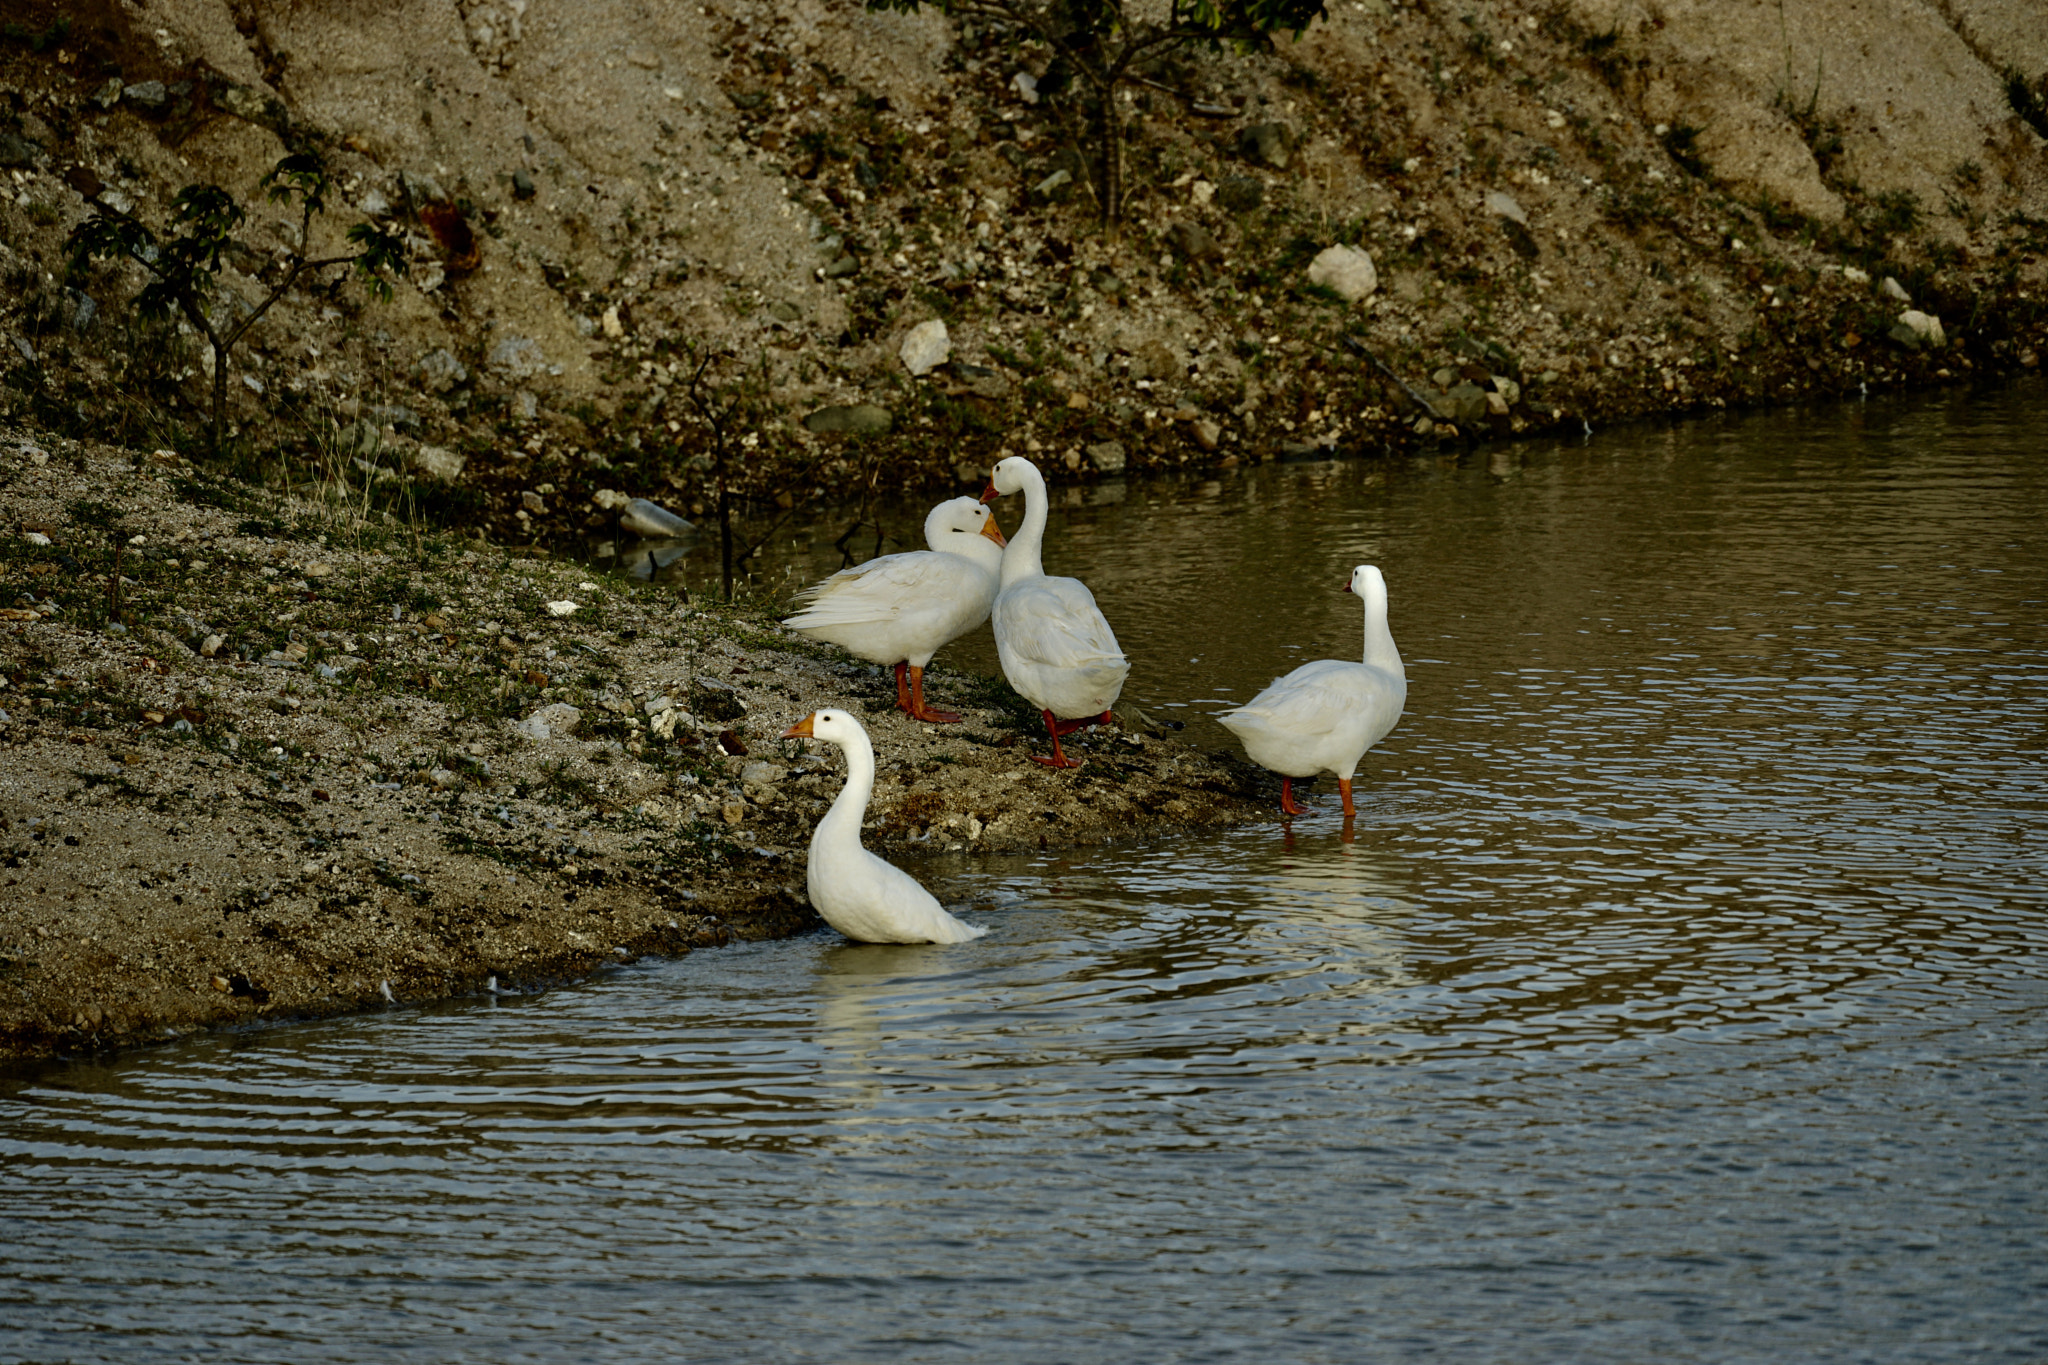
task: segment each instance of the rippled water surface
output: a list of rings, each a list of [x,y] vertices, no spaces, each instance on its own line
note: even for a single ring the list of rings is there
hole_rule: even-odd
[[[851,947],[826,934],[645,964],[553,994],[212,1038],[0,1082],[0,1360],[844,1361],[2039,1361],[2048,1357],[2044,720],[2048,720],[2048,431],[2040,391],[1742,421],[1415,462],[1283,466],[1066,509],[1053,523],[1048,567],[1086,575],[1137,663],[1128,695],[1221,744],[1209,715],[1304,658],[1358,653],[1358,606],[1338,590],[1357,561],[1384,567],[1411,682],[1408,716],[1360,772],[1360,819],[1347,835],[1326,786],[1308,820],[1085,856],[933,860],[918,871],[992,934],[957,949]]]

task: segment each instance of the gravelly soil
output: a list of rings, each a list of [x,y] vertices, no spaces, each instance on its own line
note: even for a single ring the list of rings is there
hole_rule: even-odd
[[[850,706],[871,726],[881,766],[867,840],[876,851],[1011,850],[1140,838],[1266,817],[1268,781],[1240,761],[1120,727],[1069,741],[1089,761],[1078,773],[1051,773],[1026,757],[1043,743],[1020,701],[994,681],[932,670],[933,699],[969,715],[960,726],[928,727],[896,713],[887,674],[784,632],[767,602],[712,608],[553,561],[513,558],[201,478],[171,457],[14,436],[0,441],[0,601],[0,641],[0,1058],[115,1048],[212,1028],[310,1016],[573,978],[634,957],[799,932],[818,923],[804,898],[803,860],[810,828],[840,787],[839,760],[773,738],[819,705]],[[536,739],[516,723],[563,703],[582,712],[574,727]]]

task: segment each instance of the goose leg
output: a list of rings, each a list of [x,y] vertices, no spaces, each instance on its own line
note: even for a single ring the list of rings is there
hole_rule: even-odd
[[[907,713],[912,713],[912,702],[906,681],[907,661],[900,661],[895,664],[895,673],[898,695],[897,707]]]
[[[1062,732],[1069,733],[1087,722],[1065,723],[1058,721],[1048,709],[1042,712],[1052,743],[1053,755],[1049,758],[1032,754],[1033,760],[1049,767],[1063,769],[1080,767],[1080,763],[1065,756],[1059,742]]]
[[[1345,778],[1339,778],[1338,785],[1342,798],[1343,814],[1346,821],[1351,821],[1355,816],[1355,809],[1351,779]]]
[[[957,723],[963,718],[960,714],[929,709],[925,704],[922,685],[924,669],[913,665],[908,667],[911,704],[908,712],[913,718],[930,723]]]
[[[1294,800],[1292,789],[1292,778],[1283,775],[1281,805],[1283,812],[1289,815],[1304,815],[1309,813]]]

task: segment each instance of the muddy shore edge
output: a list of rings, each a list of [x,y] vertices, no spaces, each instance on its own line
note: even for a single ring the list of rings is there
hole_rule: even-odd
[[[1055,774],[1027,758],[1043,742],[1034,718],[1000,682],[934,668],[932,696],[968,717],[959,726],[925,726],[895,712],[889,675],[780,628],[767,601],[688,605],[676,593],[285,499],[258,513],[191,467],[125,450],[0,432],[0,564],[10,602],[0,640],[0,1062],[99,1053],[220,1029],[563,983],[645,956],[800,933],[818,924],[803,891],[808,831],[839,789],[843,765],[822,745],[805,754],[774,736],[820,705],[852,708],[874,733],[881,768],[865,839],[877,852],[1018,851],[1157,837],[1269,817],[1272,783],[1240,760],[1199,752],[1135,720],[1079,739],[1086,767]]]

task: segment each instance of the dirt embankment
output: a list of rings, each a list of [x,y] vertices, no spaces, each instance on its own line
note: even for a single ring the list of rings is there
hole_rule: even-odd
[[[140,6],[24,0],[1,50],[0,401],[58,433],[196,450],[213,358],[188,328],[136,324],[137,264],[66,271],[62,241],[96,206],[119,205],[161,229],[180,187],[218,182],[252,211],[218,277],[229,310],[264,299],[290,250],[339,251],[350,224],[373,221],[406,238],[415,264],[387,304],[323,275],[288,292],[234,353],[229,391],[244,468],[356,470],[374,501],[410,496],[506,543],[548,542],[607,516],[609,495],[654,497],[689,514],[709,505],[713,437],[691,395],[696,352],[733,353],[712,379],[746,390],[749,431],[734,477],[766,501],[948,483],[1019,452],[1079,479],[1264,460],[1314,446],[1354,453],[1987,377],[2038,365],[2048,318],[2048,21],[2030,0],[1731,0],[1342,3],[1303,37],[1250,57],[1182,53],[1129,88],[1126,225],[1114,236],[1096,226],[1087,109],[1044,48],[982,24],[872,11],[851,0],[661,6],[442,0],[378,7],[150,0]],[[316,148],[337,178],[308,244],[257,186],[279,155]],[[937,321],[949,329],[941,364],[914,375],[901,345]]]
[[[688,606],[672,590],[600,581],[574,566],[474,549],[297,501],[259,501],[171,460],[11,435],[0,445],[0,593],[20,603],[0,616],[0,1058],[117,1047],[227,1026],[561,981],[644,955],[796,932],[815,923],[803,889],[809,830],[841,786],[841,764],[774,738],[818,706],[850,706],[872,729],[881,768],[866,841],[880,853],[1018,850],[1215,827],[1268,814],[1270,785],[1245,765],[1125,728],[1080,739],[1085,768],[1055,774],[1028,760],[1043,734],[1005,687],[941,669],[930,674],[932,695],[969,716],[960,726],[926,727],[896,713],[892,678],[783,631],[764,605]]]

